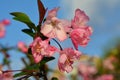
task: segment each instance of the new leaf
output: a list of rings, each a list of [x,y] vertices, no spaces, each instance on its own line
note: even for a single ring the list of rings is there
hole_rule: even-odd
[[[41,25],[42,22],[44,18],[46,11],[46,10],[43,5],[41,1],[39,0],[37,0],[38,5],[39,17],[39,24],[37,25]]]
[[[31,36],[32,37],[34,37],[35,33],[32,33],[34,32],[30,29],[24,29],[21,31]]]
[[[21,22],[25,23],[30,29],[34,29],[36,32],[36,28],[35,25],[25,13],[19,12],[12,12],[14,13],[9,13],[14,16],[13,19],[14,19]]]

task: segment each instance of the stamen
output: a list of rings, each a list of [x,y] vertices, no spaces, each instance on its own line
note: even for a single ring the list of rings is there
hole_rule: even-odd
[[[34,48],[36,49],[34,50],[38,53],[42,52],[41,51],[41,46],[37,41],[37,43]]]

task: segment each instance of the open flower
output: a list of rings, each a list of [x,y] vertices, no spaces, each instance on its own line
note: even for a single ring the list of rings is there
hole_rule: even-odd
[[[65,49],[61,51],[60,50],[60,55],[58,63],[58,66],[61,72],[62,71],[71,72],[73,68],[72,65],[75,60],[80,58],[81,52],[77,51],[78,50],[74,50],[71,48],[67,48]]]
[[[89,37],[92,33],[92,31],[93,31],[91,27],[87,25],[86,24],[89,19],[89,18],[84,12],[79,9],[76,9],[74,18],[71,22],[71,27],[72,29],[70,33],[69,31],[70,35],[71,39],[72,39],[73,45],[74,45],[76,49],[78,49],[78,45],[83,46],[83,47],[87,45],[90,39]]]
[[[74,46],[75,46],[76,49],[78,49],[78,45],[83,46],[83,47],[87,45],[90,39],[89,36],[92,34],[91,27],[85,27],[87,28],[82,28],[74,29],[70,34],[70,36]]]
[[[54,9],[48,12],[48,16],[46,17],[46,21],[44,23],[41,28],[41,32],[46,36],[50,38],[57,38],[61,41],[65,40],[67,37],[67,35],[65,31],[63,21],[59,19],[56,17],[57,13],[57,12],[59,8],[54,8]]]
[[[46,57],[52,56],[57,49],[53,46],[50,46],[49,43],[49,39],[43,40],[39,37],[37,37],[31,44],[30,46],[31,48],[34,59],[35,63],[37,63],[41,61],[44,56],[48,56]]]
[[[27,53],[28,49],[27,45],[24,44],[26,43],[19,41],[21,42],[18,42],[17,46],[20,50],[21,51],[25,53]]]

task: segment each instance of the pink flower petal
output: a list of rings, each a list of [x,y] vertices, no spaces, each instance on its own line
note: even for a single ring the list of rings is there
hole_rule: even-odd
[[[67,35],[62,25],[60,24],[58,24],[58,26],[55,31],[56,31],[56,37],[61,41],[65,40],[67,37]]]
[[[72,27],[75,28],[80,28],[81,26],[81,28],[85,26],[89,19],[89,18],[82,10],[78,9],[76,9],[74,19],[72,21]]]
[[[52,17],[56,17],[57,15],[58,9],[59,11],[59,7],[55,8],[49,11],[48,14],[47,19],[51,19]]]
[[[65,54],[61,54],[59,60],[59,62],[64,64],[67,59],[67,56]]]
[[[38,63],[42,60],[43,56],[39,54],[33,54],[34,59],[35,63]]]
[[[5,27],[5,25],[1,23],[0,24],[0,38],[3,38],[4,37],[6,32]]]
[[[44,24],[41,28],[41,33],[42,33],[46,36],[51,38],[55,38],[54,37],[53,29],[54,29],[52,25],[50,24]]]
[[[90,39],[89,36],[91,35],[91,31],[88,30],[89,27],[85,28],[87,27],[83,28],[74,29],[70,34],[70,36],[74,46],[75,46],[76,49],[78,49],[78,45],[85,47],[88,43]]]

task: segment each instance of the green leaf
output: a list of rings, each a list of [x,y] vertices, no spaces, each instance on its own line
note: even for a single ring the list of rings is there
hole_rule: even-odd
[[[28,54],[31,55],[32,55],[32,52],[30,46],[28,49]]]
[[[27,74],[24,72],[19,72],[21,73],[17,73],[13,76],[14,78],[19,77]]]
[[[14,16],[13,19],[14,19],[21,22],[25,23],[30,29],[32,29],[36,30],[36,26],[35,25],[25,13],[19,12],[12,12],[14,13],[9,13]]]
[[[38,24],[39,26],[42,22],[44,18],[46,11],[46,10],[44,6],[41,1],[42,0],[37,0],[38,5],[39,17],[39,24]]]
[[[41,60],[40,64],[43,65],[47,62],[48,62],[55,59],[54,57],[45,57]]]
[[[39,64],[32,64],[34,65],[30,65],[26,67],[26,70],[35,70],[33,71],[38,70],[39,70]]]
[[[40,29],[41,25],[38,25],[37,28],[37,32],[40,32]]]
[[[5,59],[4,57],[3,62],[4,65],[8,65],[10,62],[6,57]]]
[[[34,37],[35,33],[32,33],[34,32],[30,29],[24,29],[21,31],[31,36],[32,37]]]
[[[45,36],[40,32],[37,34],[42,38],[40,39],[45,40],[49,38]]]
[[[11,15],[15,16],[15,17],[20,19],[21,21],[26,22],[31,22],[31,21],[28,16],[24,13],[20,12],[14,12],[9,14],[11,14]]]
[[[39,69],[39,64],[34,64],[32,65],[26,66],[26,68],[20,71],[23,71],[19,73],[17,73],[13,76],[15,77],[19,77],[25,75],[29,75],[33,73],[34,72],[38,71]]]

